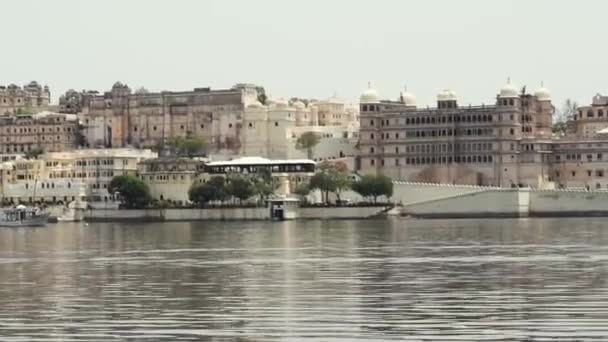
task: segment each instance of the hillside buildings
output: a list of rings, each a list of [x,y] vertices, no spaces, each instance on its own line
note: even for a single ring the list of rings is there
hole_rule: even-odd
[[[77,115],[55,113],[44,111],[36,114],[15,114],[0,116],[0,153],[6,154],[15,153],[24,153],[38,149],[49,152],[70,150],[78,147],[80,142],[80,135]]]
[[[50,104],[50,92],[48,86],[41,86],[35,81],[33,81],[22,87],[13,84],[6,86],[0,86],[0,115],[5,114],[12,114],[31,113],[41,111],[47,108]]]
[[[608,127],[608,96],[603,96],[600,94],[596,94],[592,99],[591,105],[578,107],[576,113],[567,121],[568,135],[581,138],[593,138],[598,136],[598,134],[606,134],[606,132],[600,132]]]
[[[204,137],[209,146],[209,154],[215,158],[228,159],[244,155],[278,159],[302,158],[307,156],[307,152],[296,148],[297,137],[306,132],[315,132],[321,139],[314,151],[314,159],[321,160],[356,156],[355,147],[358,141],[358,108],[347,105],[336,97],[308,103],[278,99],[266,99],[263,88],[248,84],[238,84],[229,89],[197,88],[191,91],[150,93],[146,91],[133,91],[126,85],[116,82],[111,90],[102,94],[92,91],[75,92],[70,90],[60,98],[60,111],[64,113],[77,113],[84,126],[84,134],[89,147],[117,147],[158,148],[171,138],[194,136]]]
[[[93,92],[76,93],[72,91],[65,94],[60,101],[60,111],[69,113],[78,112],[85,127],[85,134],[89,147],[124,147],[149,148],[156,147],[173,137],[184,137],[191,135],[204,137],[214,151],[225,151],[229,154],[237,154],[242,146],[242,135],[244,107],[257,100],[258,90],[254,85],[239,84],[229,89],[212,90],[208,88],[197,88],[191,91],[172,92],[168,91],[151,93],[146,91],[134,92],[126,85],[116,82],[110,91],[100,94]]]
[[[149,150],[119,149],[88,149],[46,153],[36,160],[18,159],[0,164],[1,196],[4,202],[21,203],[28,203],[40,201],[56,203],[60,202],[65,204],[76,199],[88,201],[91,206],[102,206],[115,201],[115,194],[108,193],[107,188],[113,177],[123,175],[137,175],[137,166],[143,160],[157,157],[157,154]]]
[[[355,157],[357,153],[356,149],[359,125],[358,112],[355,108],[348,107],[344,102],[333,97],[326,100],[305,104],[300,101],[289,102],[283,99],[268,100],[266,106],[256,101],[245,108],[245,116],[243,132],[244,141],[243,155],[250,156],[262,156],[273,159],[300,159],[308,157],[306,150],[298,149],[297,140],[303,133],[314,132],[319,138],[319,144],[313,148],[311,158],[318,161],[349,157]]]

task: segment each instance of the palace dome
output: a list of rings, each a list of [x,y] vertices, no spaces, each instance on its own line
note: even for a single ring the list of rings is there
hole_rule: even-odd
[[[306,107],[304,103],[301,101],[298,100],[296,101],[292,104],[295,108],[300,109],[304,109]]]
[[[437,96],[437,100],[440,101],[456,101],[457,99],[456,92],[450,89],[443,89]]]
[[[534,94],[538,101],[550,101],[551,99],[551,94],[550,90],[546,88],[541,84],[541,87],[536,90]]]
[[[519,97],[519,91],[517,86],[513,84],[508,79],[507,84],[505,84],[500,90],[500,94],[499,96],[503,98],[510,98]]]
[[[264,107],[263,104],[256,100],[256,101],[253,102],[248,105],[247,108],[262,108]]]
[[[361,94],[360,99],[360,103],[378,103],[380,102],[378,94],[376,90],[372,88],[371,89],[371,84],[368,89],[367,89]]]
[[[407,106],[416,106],[416,98],[411,92],[410,94],[407,90],[403,92],[402,91],[401,96],[402,102]]]

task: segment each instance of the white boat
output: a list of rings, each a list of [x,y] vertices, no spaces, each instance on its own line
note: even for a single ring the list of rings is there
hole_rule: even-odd
[[[84,202],[77,200],[69,203],[67,207],[63,207],[60,214],[56,217],[58,222],[75,222],[83,220],[83,214],[87,207],[87,202]]]
[[[23,205],[19,205],[15,208],[7,209],[2,210],[0,216],[0,227],[21,227],[44,226],[47,224],[49,217],[49,213],[43,212],[38,208],[27,207]]]

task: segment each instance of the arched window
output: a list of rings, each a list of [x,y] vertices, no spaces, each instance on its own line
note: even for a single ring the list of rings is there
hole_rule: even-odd
[[[603,111],[601,108],[598,112],[598,117],[603,117],[604,115]]]
[[[509,105],[512,106],[514,105],[514,100],[513,99],[509,99]]]

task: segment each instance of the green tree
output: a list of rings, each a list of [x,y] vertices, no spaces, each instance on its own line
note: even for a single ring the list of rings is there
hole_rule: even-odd
[[[320,143],[320,137],[317,133],[313,132],[305,132],[297,139],[296,144],[296,148],[300,150],[306,151],[308,159],[312,159],[313,157],[314,148]]]
[[[301,201],[303,202],[307,202],[307,197],[310,193],[311,192],[310,185],[309,183],[299,183],[295,190],[295,194],[299,196]]]
[[[193,137],[188,137],[183,141],[182,146],[182,153],[186,155],[187,157],[191,158],[197,156],[204,155],[207,145],[206,141],[201,137],[191,136]]]
[[[552,129],[553,133],[565,133],[568,120],[573,118],[576,115],[578,107],[578,103],[568,98],[565,100],[563,105],[561,109],[557,111],[554,117],[554,121]]]
[[[44,154],[44,150],[42,148],[38,147],[25,152],[24,157],[29,160],[30,159],[37,159],[40,155]]]
[[[338,202],[341,202],[341,194],[348,190],[352,188],[352,182],[348,174],[344,172],[340,172],[334,169],[330,174],[335,188],[334,192],[336,196]]]
[[[130,175],[124,176],[117,176],[113,178],[108,187],[108,193],[114,193],[118,192],[123,204],[128,208],[144,208],[151,200],[151,198],[148,185],[138,178]]]
[[[191,201],[200,205],[215,201],[224,202],[228,197],[226,178],[219,176],[214,176],[204,183],[193,184],[189,191],[189,198]]]
[[[177,136],[179,137],[172,137],[167,140],[167,145],[171,154],[177,156],[183,157],[187,157],[191,158],[195,156],[203,155],[205,150],[207,146],[206,142],[203,138],[195,136],[190,136],[186,138]]]
[[[265,88],[261,87],[256,87],[257,94],[257,99],[261,104],[265,105],[267,100],[267,96],[265,90]]]
[[[191,186],[188,193],[190,201],[200,205],[203,205],[214,200],[214,194],[216,190],[214,187],[206,183],[196,183]]]
[[[257,173],[251,178],[254,188],[255,194],[259,196],[259,199],[262,204],[265,199],[270,197],[275,192],[278,187],[278,183],[272,176],[271,172],[269,168],[259,168]]]
[[[317,173],[311,177],[310,184],[310,189],[317,189],[321,191],[324,198],[324,203],[329,203],[329,193],[331,192],[335,193],[338,201],[341,201],[341,193],[347,190],[352,186],[346,165],[336,164],[322,163]]]
[[[81,123],[79,123],[77,129],[75,133],[78,146],[83,147],[87,146],[87,144],[88,142],[86,137],[83,132],[84,132],[85,126]]]
[[[392,197],[394,188],[392,181],[389,177],[382,175],[373,176],[371,175],[364,176],[358,181],[352,184],[352,189],[363,197],[366,198],[373,198],[373,202],[377,204],[377,198],[380,196],[385,196],[388,198]]]
[[[227,180],[227,194],[239,200],[239,204],[255,195],[255,188],[253,183],[249,177],[245,177],[241,175],[230,175]]]

